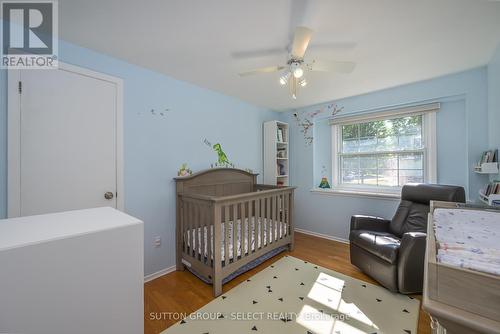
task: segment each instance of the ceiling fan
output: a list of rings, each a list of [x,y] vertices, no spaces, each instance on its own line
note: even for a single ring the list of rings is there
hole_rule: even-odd
[[[264,73],[278,72],[283,71],[283,75],[279,78],[279,83],[284,86],[289,84],[290,92],[293,99],[297,99],[298,88],[307,86],[307,82],[304,76],[305,71],[333,72],[338,73],[350,73],[354,70],[355,64],[354,62],[324,61],[312,60],[309,62],[305,62],[304,57],[313,33],[313,31],[306,27],[300,26],[295,28],[294,38],[292,43],[289,57],[286,64],[274,66],[263,67],[248,71],[240,72],[239,75],[243,77],[246,76]]]

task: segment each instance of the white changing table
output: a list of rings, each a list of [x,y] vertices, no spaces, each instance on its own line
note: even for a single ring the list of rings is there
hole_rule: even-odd
[[[132,334],[143,333],[143,223],[137,219],[111,208],[92,209],[0,220],[0,333],[46,334],[89,333],[125,333]]]
[[[478,208],[456,203],[432,201],[429,215],[424,277],[423,308],[431,314],[434,333],[445,334],[481,334],[485,333],[500,334],[500,276],[453,266],[436,261],[437,248],[433,225],[434,227],[433,213],[436,208],[481,210]]]

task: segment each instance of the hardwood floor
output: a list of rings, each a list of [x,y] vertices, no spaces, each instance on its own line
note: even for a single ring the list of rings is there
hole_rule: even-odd
[[[145,334],[154,334],[159,333],[179,320],[170,318],[165,312],[176,312],[190,314],[212,300],[212,287],[204,283],[188,271],[172,272],[145,284]],[[283,252],[250,271],[234,279],[223,286],[223,292],[227,291],[271,264],[287,254],[370,283],[378,284],[349,263],[349,245],[295,232],[295,250],[291,252]],[[418,334],[431,334],[429,316],[421,309],[419,317]],[[152,312],[158,319],[151,319]]]

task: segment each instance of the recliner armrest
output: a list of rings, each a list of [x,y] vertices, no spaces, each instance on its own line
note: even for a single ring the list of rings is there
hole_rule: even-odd
[[[351,217],[350,230],[368,230],[372,231],[385,232],[389,230],[390,221],[386,219],[378,217],[361,215],[355,215]]]
[[[401,293],[422,293],[424,267],[424,263],[426,246],[426,233],[418,232],[408,232],[403,234],[400,245],[398,260],[398,288]]]

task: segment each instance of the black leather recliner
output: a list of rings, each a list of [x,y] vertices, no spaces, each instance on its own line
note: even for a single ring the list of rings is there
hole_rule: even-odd
[[[351,263],[373,278],[389,290],[406,294],[422,292],[427,223],[427,218],[430,208],[430,200],[457,202],[465,202],[465,192],[462,187],[456,186],[425,184],[408,184],[402,187],[401,202],[392,220],[375,217],[356,215],[351,218],[350,235],[350,253]]]

